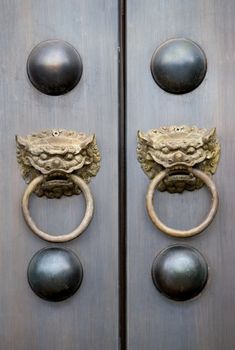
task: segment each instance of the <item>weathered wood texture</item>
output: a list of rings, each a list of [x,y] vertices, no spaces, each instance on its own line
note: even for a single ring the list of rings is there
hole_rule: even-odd
[[[127,5],[127,167],[127,205],[128,221],[127,226],[128,262],[127,278],[128,288],[128,350],[222,350],[235,350],[234,316],[235,310],[235,280],[234,276],[235,254],[234,216],[235,200],[234,172],[235,166],[235,138],[234,101],[235,81],[234,77],[235,67],[234,42],[235,32],[235,2],[231,0],[226,1],[204,0],[193,1],[157,0],[128,0]],[[186,124],[209,128],[215,125],[222,144],[222,156],[217,173],[214,179],[219,190],[220,204],[216,218],[205,232],[191,239],[176,239],[168,237],[157,231],[147,216],[145,205],[145,197],[148,181],[136,159],[136,129],[147,130],[162,125]],[[172,244],[183,242],[194,246],[205,256],[210,268],[209,282],[201,296],[191,301],[182,303],[170,301],[158,293],[151,280],[151,267],[153,259],[160,250]],[[204,81],[197,89],[190,93],[178,96],[164,92],[155,84],[150,71],[150,62],[152,54],[159,45],[168,39],[175,37],[187,37],[198,43],[205,51],[208,61],[208,70]],[[199,223],[209,206],[209,195],[205,189],[198,191],[176,195],[161,193],[155,207],[159,210],[160,216],[167,224],[179,228],[187,228]]]
[[[118,8],[116,0],[79,0],[39,0],[1,0],[0,11],[0,133],[0,175],[0,297],[0,348],[6,350],[55,350],[118,349],[118,164],[117,152],[118,146],[118,78]],[[20,175],[16,159],[15,134],[26,135],[31,132],[57,127],[96,133],[102,156],[101,170],[90,186],[95,200],[95,217],[87,230],[81,237],[63,246],[68,246],[80,257],[84,270],[84,279],[80,290],[72,298],[60,303],[50,303],[42,300],[35,296],[28,285],[26,277],[27,266],[33,254],[41,248],[52,244],[42,241],[31,232],[24,222],[20,206],[21,197],[26,185]],[[31,49],[41,41],[55,38],[66,40],[78,50],[83,60],[84,68],[82,79],[76,88],[64,96],[52,97],[38,92],[30,83],[26,74],[26,62]],[[51,232],[66,233],[77,225],[82,216],[83,197],[51,200],[33,198],[31,202],[32,214],[42,228]]]

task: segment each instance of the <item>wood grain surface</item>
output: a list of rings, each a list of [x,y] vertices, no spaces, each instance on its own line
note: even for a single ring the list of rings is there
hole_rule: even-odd
[[[128,293],[127,306],[128,316],[127,320],[128,350],[235,350],[234,318],[235,310],[235,280],[234,276],[235,256],[234,214],[235,200],[234,172],[235,166],[235,122],[234,118],[235,64],[235,2],[231,0],[224,1],[208,0],[189,1],[163,0],[127,0],[127,79],[127,221],[127,289]],[[176,239],[168,237],[157,230],[153,225],[147,215],[145,205],[145,196],[149,180],[142,171],[136,159],[136,133],[138,129],[145,131],[162,126],[186,124],[209,128],[215,125],[222,145],[222,156],[215,179],[220,198],[219,210],[212,224],[204,233],[189,239]],[[151,265],[157,253],[162,249],[176,243],[184,243],[194,246],[205,256],[209,266],[209,281],[202,295],[191,301],[181,303],[168,300],[155,289],[151,279]],[[193,92],[178,96],[164,92],[155,84],[150,71],[150,60],[155,49],[166,40],[175,37],[185,37],[193,40],[199,44],[205,52],[208,60],[208,71],[202,84]],[[158,195],[159,200],[155,207],[163,221],[169,225],[180,229],[192,227],[201,221],[205,212],[209,210],[210,197],[205,188],[196,192],[173,195],[162,193]]]
[[[0,162],[1,179],[0,184],[0,350],[89,350],[118,349],[118,170],[118,22],[118,8],[116,0],[68,0],[64,1],[60,0],[2,0],[0,6]],[[29,229],[24,221],[20,205],[22,195],[26,185],[20,175],[16,159],[15,134],[24,135],[42,130],[46,128],[67,128],[96,134],[102,156],[101,169],[90,185],[95,200],[95,215],[91,224],[84,234],[77,239],[61,246],[67,246],[77,253],[83,265],[84,279],[79,290],[72,298],[60,303],[49,303],[38,298],[29,287],[26,276],[27,266],[31,258],[40,248],[54,245],[39,239]],[[66,95],[55,97],[45,95],[37,91],[29,82],[26,72],[26,60],[32,48],[41,41],[54,38],[66,40],[78,50],[82,58],[84,67],[82,79],[76,88]],[[33,197],[30,204],[32,216],[41,228],[50,232],[67,233],[81,221],[85,201],[81,196],[56,200]]]

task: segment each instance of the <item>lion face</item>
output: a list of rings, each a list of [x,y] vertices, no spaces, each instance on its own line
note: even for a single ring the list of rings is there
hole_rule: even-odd
[[[17,156],[21,169],[22,175],[27,182],[42,174],[45,176],[46,183],[38,191],[38,195],[44,195],[49,188],[57,188],[57,193],[60,186],[62,194],[70,195],[75,190],[69,181],[69,174],[73,173],[83,178],[86,182],[90,181],[91,176],[95,176],[99,169],[100,163],[100,155],[94,135],[87,135],[83,133],[78,133],[73,131],[61,130],[47,130],[36,134],[29,135],[25,137],[16,136],[17,147],[18,151]]]
[[[220,146],[216,134],[216,129],[214,128],[210,130],[202,129],[195,127],[184,126],[176,126],[164,127],[157,129],[152,129],[146,133],[138,132],[138,145],[137,149],[138,159],[144,171],[151,179],[163,169],[169,169],[170,173],[168,183],[171,183],[171,191],[169,186],[160,186],[162,190],[166,189],[174,193],[173,184],[177,179],[176,174],[188,173],[188,169],[191,167],[196,167],[211,175],[215,172],[219,158],[220,152]],[[181,182],[181,191],[185,189],[194,189],[202,186],[201,181],[191,177],[187,174],[182,177],[178,176],[179,182]],[[171,177],[171,173],[174,177],[174,181]],[[186,180],[188,180],[188,185],[186,185]],[[185,180],[185,186],[182,185]]]

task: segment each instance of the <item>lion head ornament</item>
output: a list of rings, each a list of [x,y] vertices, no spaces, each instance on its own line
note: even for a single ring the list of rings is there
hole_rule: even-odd
[[[39,133],[32,134],[25,137],[16,136],[17,150],[17,159],[21,169],[21,173],[26,182],[28,183],[41,174],[45,177],[45,181],[36,189],[35,193],[39,196],[45,195],[49,198],[59,198],[63,195],[69,196],[80,193],[80,189],[70,180],[69,175],[74,174],[82,178],[88,184],[91,178],[96,175],[100,167],[100,153],[96,142],[95,135],[88,135],[84,133],[60,129],[56,130],[46,130]]]
[[[194,167],[204,172],[208,175],[213,175],[216,170],[220,156],[220,144],[216,135],[216,128],[209,130],[192,126],[184,126],[175,126],[163,127],[156,129],[152,129],[145,133],[138,131],[138,137],[137,156],[143,170],[151,180],[160,172],[165,169],[169,169],[169,174],[160,184],[158,189],[162,191],[166,190],[172,193],[177,192],[182,192],[185,190],[192,190],[197,189],[203,186],[203,182],[199,179],[193,176],[190,172],[190,168]]]

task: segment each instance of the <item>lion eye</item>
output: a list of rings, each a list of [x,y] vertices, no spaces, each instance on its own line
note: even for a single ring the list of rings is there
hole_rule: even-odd
[[[74,157],[72,153],[68,153],[65,155],[65,159],[68,160],[72,160]]]
[[[187,151],[188,154],[193,154],[195,152],[195,148],[193,147],[189,147]]]
[[[162,152],[166,154],[169,153],[169,148],[167,147],[163,147],[162,150]]]
[[[48,158],[47,154],[45,153],[41,153],[40,155],[40,159],[45,160]]]

